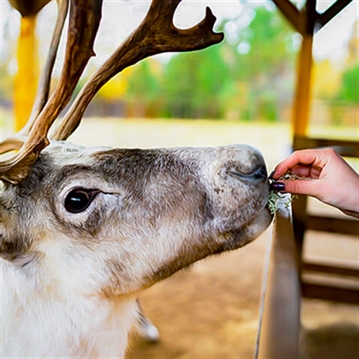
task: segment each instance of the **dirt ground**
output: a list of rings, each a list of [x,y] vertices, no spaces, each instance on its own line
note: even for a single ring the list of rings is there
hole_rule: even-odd
[[[217,257],[205,260],[144,292],[141,298],[146,313],[159,328],[161,335],[161,341],[157,344],[148,345],[144,340],[138,340],[133,345],[128,358],[232,358],[237,357],[252,358],[254,350],[256,333],[258,325],[258,316],[260,293],[265,247],[265,238],[262,239],[236,252],[223,254]]]

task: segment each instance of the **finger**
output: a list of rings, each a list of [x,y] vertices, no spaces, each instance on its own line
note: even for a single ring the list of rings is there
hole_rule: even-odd
[[[273,178],[276,179],[282,176],[290,170],[297,166],[305,166],[309,167],[314,165],[318,168],[322,167],[320,165],[322,161],[318,161],[317,151],[309,150],[301,150],[294,152],[287,158],[278,164],[273,175]]]
[[[310,166],[306,165],[305,166],[299,165],[290,170],[292,173],[301,178],[310,178],[315,179],[319,178],[322,170],[321,168],[318,168],[314,166]]]
[[[285,188],[284,192],[286,192],[294,194],[302,194],[312,196],[317,198],[320,192],[320,180],[290,180],[285,182]]]

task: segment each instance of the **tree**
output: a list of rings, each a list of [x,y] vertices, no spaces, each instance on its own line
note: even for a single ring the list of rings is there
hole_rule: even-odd
[[[250,24],[241,30],[239,34],[235,54],[238,59],[236,69],[237,73],[243,78],[252,79],[257,77],[264,73],[273,74],[279,74],[290,65],[290,61],[294,59],[294,55],[296,51],[293,40],[293,33],[287,23],[277,11],[271,10],[263,6],[254,8],[254,16]]]
[[[359,63],[344,72],[342,79],[342,84],[338,94],[337,99],[349,103],[359,105]]]
[[[261,117],[274,120],[278,118],[278,109],[285,103],[291,100],[292,90],[292,76],[294,68],[294,61],[297,48],[295,47],[294,34],[286,22],[278,12],[264,6],[254,7],[254,17],[248,26],[243,28],[239,33],[237,42],[231,46],[232,55],[235,60],[233,68],[233,77],[235,80],[246,84],[249,92],[249,111],[252,117]]]
[[[133,68],[133,70],[127,79],[127,85],[126,98],[131,101],[140,102],[148,104],[158,97],[158,83],[159,79],[156,73],[156,68],[159,68],[160,64],[158,64],[156,60],[152,59],[147,59],[142,61]]]
[[[278,119],[278,108],[291,99],[292,87],[292,78],[288,75],[293,73],[295,47],[293,43],[293,33],[283,19],[272,9],[257,6],[252,9],[254,15],[250,24],[240,30],[236,37],[229,33],[224,42],[201,51],[173,55],[167,63],[161,64],[155,60],[145,60],[135,66],[125,81],[126,88],[124,100],[141,109],[140,113],[148,113],[143,108],[155,109],[157,116],[184,118],[221,118],[229,113],[236,114],[230,117],[262,118],[274,120]],[[219,27],[219,31],[226,30],[226,25],[233,20],[225,20]]]
[[[359,19],[354,23],[350,39],[348,43],[348,51],[347,62],[348,66],[352,66],[356,64],[358,62],[359,44]]]
[[[222,114],[222,107],[220,101],[220,94],[230,79],[230,72],[222,54],[220,44],[204,50],[191,53],[179,54],[173,57],[169,62],[166,67],[162,84],[162,91],[165,95],[165,115],[183,118],[219,118]]]
[[[337,99],[351,104],[359,105],[359,66],[358,62],[359,38],[359,19],[354,23],[350,39],[347,46],[348,48],[348,54],[346,64],[347,64],[347,68],[343,73],[341,86],[338,92]]]
[[[150,58],[140,62],[131,68],[131,71],[125,79],[126,89],[123,99],[129,105],[128,109],[131,116],[159,116],[155,109],[158,107],[159,91],[159,86],[161,67],[160,63],[154,59]]]

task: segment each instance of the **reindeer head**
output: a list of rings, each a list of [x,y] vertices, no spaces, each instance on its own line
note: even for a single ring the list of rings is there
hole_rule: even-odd
[[[45,75],[28,125],[21,133],[0,145],[1,152],[19,150],[14,156],[0,164],[0,175],[3,185],[0,200],[1,227],[0,231],[0,257],[30,275],[46,290],[56,287],[57,294],[65,284],[72,289],[72,293],[116,295],[133,293],[156,282],[206,256],[241,247],[256,238],[269,224],[271,217],[266,207],[268,192],[268,182],[263,158],[256,150],[248,146],[229,146],[217,148],[198,148],[141,150],[84,148],[63,142],[77,127],[87,105],[102,85],[118,72],[144,58],[164,51],[188,51],[202,48],[221,41],[223,35],[214,33],[212,29],[215,19],[208,8],[204,21],[189,30],[179,30],[173,26],[172,17],[180,0],[153,0],[146,18],[129,38],[93,76],[85,86],[51,138],[51,146],[47,137],[50,127],[70,98],[75,86],[92,52],[92,46],[101,16],[101,0],[73,0],[71,6],[65,65],[58,85],[51,97],[47,99],[49,76]],[[52,44],[56,44],[67,12],[67,1],[59,1],[59,18]],[[51,73],[53,59],[47,63],[46,74]]]
[[[73,283],[86,282],[86,290],[102,292],[108,295],[130,293],[143,288],[208,255],[241,247],[256,238],[268,225],[271,219],[266,206],[268,191],[267,177],[262,157],[256,150],[248,146],[230,146],[215,148],[155,149],[151,150],[127,149],[86,149],[66,143],[54,143],[43,152],[25,179],[17,185],[6,185],[1,198],[2,228],[1,256],[17,265],[25,267],[32,262],[39,263],[47,268],[56,267],[61,268],[61,272],[79,279]],[[60,275],[48,269],[47,277]]]

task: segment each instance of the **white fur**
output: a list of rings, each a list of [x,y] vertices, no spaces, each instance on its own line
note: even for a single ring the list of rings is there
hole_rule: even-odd
[[[0,259],[1,271],[1,349],[1,358],[43,358],[48,357],[81,358],[99,357],[106,358],[123,358],[126,349],[128,333],[135,320],[137,313],[136,297],[106,298],[102,296],[91,295],[90,290],[91,284],[84,282],[71,269],[66,273],[53,265],[45,269],[45,278],[41,278],[41,270],[38,271],[38,275],[34,277],[22,271],[15,265]]]

